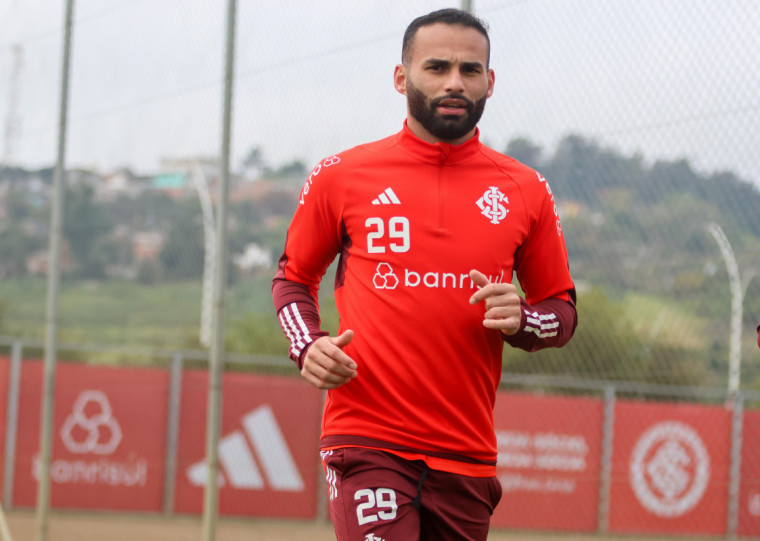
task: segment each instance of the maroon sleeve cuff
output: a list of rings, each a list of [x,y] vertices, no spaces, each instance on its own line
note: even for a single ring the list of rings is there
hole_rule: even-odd
[[[511,346],[531,352],[551,347],[562,347],[572,338],[577,324],[577,312],[574,301],[574,294],[570,293],[571,301],[567,301],[554,297],[549,298],[532,305],[521,299],[522,315],[520,329],[516,334],[510,336],[502,333],[503,340]]]
[[[281,328],[290,342],[289,356],[297,365],[300,371],[303,367],[303,358],[309,346],[318,338],[330,334],[319,327],[321,323],[317,304],[307,285],[279,278],[273,281],[272,290],[273,300]]]

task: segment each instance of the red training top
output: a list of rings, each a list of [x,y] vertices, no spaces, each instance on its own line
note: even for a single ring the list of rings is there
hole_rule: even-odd
[[[335,281],[335,299],[341,319],[339,330],[354,329],[354,338],[343,350],[357,362],[357,378],[327,393],[322,426],[322,448],[356,445],[391,450],[404,456],[440,457],[437,468],[469,474],[467,463],[488,464],[491,473],[498,454],[493,422],[494,395],[500,380],[503,341],[529,351],[566,343],[574,332],[576,321],[574,286],[569,272],[565,244],[555,202],[545,178],[533,170],[481,144],[477,135],[461,145],[424,143],[405,126],[399,134],[328,157],[315,167],[302,190],[273,285],[273,298],[283,330],[291,341],[290,356],[302,367],[303,354],[315,338],[328,334],[320,329],[317,294],[321,278],[337,254],[340,258]],[[470,305],[468,300],[477,288],[467,275],[471,269],[478,269],[493,282],[511,282],[514,270],[525,294],[521,331],[510,337],[483,326],[484,304]]]

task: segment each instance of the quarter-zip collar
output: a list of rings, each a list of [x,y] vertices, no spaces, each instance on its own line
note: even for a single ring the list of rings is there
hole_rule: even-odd
[[[397,142],[401,147],[420,159],[431,164],[441,165],[446,164],[450,165],[463,161],[476,155],[480,152],[479,130],[477,127],[474,135],[470,139],[459,145],[455,145],[441,142],[432,144],[422,140],[412,133],[405,120],[402,131],[397,136]]]

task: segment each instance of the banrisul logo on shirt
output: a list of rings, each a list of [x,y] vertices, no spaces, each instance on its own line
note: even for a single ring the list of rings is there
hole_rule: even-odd
[[[509,211],[505,205],[508,204],[508,198],[496,186],[492,186],[475,202],[481,210],[482,215],[489,219],[492,224],[498,224],[506,217]]]
[[[409,269],[409,268],[398,269],[386,262],[382,262],[377,265],[372,281],[375,288],[381,290],[394,290],[401,287],[412,288],[449,289],[469,289],[474,290],[478,288],[471,279],[468,273]],[[491,283],[501,283],[504,279],[504,271],[502,270],[498,273],[487,276]]]

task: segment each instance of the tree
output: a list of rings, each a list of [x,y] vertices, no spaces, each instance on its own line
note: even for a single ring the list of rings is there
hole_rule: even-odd
[[[204,236],[199,205],[197,201],[179,204],[174,220],[170,224],[166,242],[159,256],[164,278],[170,280],[197,279],[201,278],[203,274],[204,256]]]
[[[509,142],[506,149],[505,154],[528,166],[538,170],[542,169],[542,148],[525,138],[517,138]]]
[[[78,185],[67,191],[65,198],[64,235],[68,244],[75,274],[84,278],[99,279],[104,277],[107,264],[112,255],[109,250],[110,246],[108,239],[114,224],[108,214],[94,202],[94,192],[90,186]]]
[[[267,175],[274,179],[291,179],[296,178],[301,179],[305,179],[307,175],[307,167],[299,160],[294,160],[284,164],[275,170],[271,170],[267,169]]]
[[[247,153],[241,163],[240,167],[242,174],[249,177],[258,178],[267,167],[264,158],[262,148],[258,147],[252,147]]]
[[[578,315],[579,325],[572,340],[563,349],[548,349],[526,355],[523,351],[505,348],[504,363],[504,371],[518,373],[560,375],[607,380],[640,380],[645,368],[645,349],[633,330],[629,320],[625,317],[623,307],[610,301],[601,289],[596,288],[581,296],[578,301]]]
[[[0,277],[19,277],[26,274],[26,261],[29,256],[35,252],[44,248],[46,244],[45,240],[42,236],[31,234],[24,229],[24,227],[18,224],[12,223],[10,226],[0,232]]]

